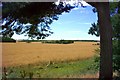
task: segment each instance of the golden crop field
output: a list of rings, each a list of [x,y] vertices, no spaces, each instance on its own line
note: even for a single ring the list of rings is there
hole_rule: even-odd
[[[98,48],[100,46],[96,45],[92,45],[97,43],[95,42],[76,42],[72,44],[43,44],[39,42],[28,43],[22,42],[17,42],[19,43],[0,43],[1,44],[2,44],[2,56],[3,66],[12,66],[19,65],[30,64],[39,62],[54,61],[58,61],[71,60],[75,60],[88,58],[94,55],[95,54],[94,49]]]

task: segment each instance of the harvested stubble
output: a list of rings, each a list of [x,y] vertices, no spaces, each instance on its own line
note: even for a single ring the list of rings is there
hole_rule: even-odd
[[[63,61],[67,60],[67,61],[71,60],[75,60],[88,58],[93,56],[95,53],[94,54],[94,49],[98,48],[100,46],[96,45],[91,45],[96,43],[94,42],[76,42],[73,44],[50,44],[34,43],[23,43],[20,42],[16,43],[2,43],[2,56],[3,66],[13,66],[29,64],[40,62],[57,61]]]

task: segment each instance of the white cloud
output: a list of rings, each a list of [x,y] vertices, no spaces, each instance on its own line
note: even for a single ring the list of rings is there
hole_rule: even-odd
[[[84,1],[82,1],[80,2],[84,5],[82,6],[92,6],[90,5]]]
[[[11,37],[16,40],[28,39],[28,36],[24,36],[24,34],[20,35],[15,34]]]
[[[60,1],[61,0],[57,0],[59,1],[55,2],[56,5],[59,5]]]
[[[71,9],[73,10],[78,10],[80,8],[77,7],[75,8]]]

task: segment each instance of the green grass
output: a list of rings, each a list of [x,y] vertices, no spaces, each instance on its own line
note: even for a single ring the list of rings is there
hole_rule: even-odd
[[[95,69],[90,68],[91,64],[95,63],[94,62],[94,58],[91,58],[83,60],[72,61],[56,62],[53,64],[53,62],[47,66],[48,63],[43,63],[31,64],[22,66],[12,67],[7,68],[8,76],[8,78],[21,78],[21,74],[25,74],[25,78],[29,78],[30,73],[33,73],[33,78],[57,78],[68,77],[72,75],[72,76],[76,75],[89,74],[94,74],[98,71],[93,70]],[[26,73],[23,73],[24,71]],[[20,73],[21,71],[22,73]]]

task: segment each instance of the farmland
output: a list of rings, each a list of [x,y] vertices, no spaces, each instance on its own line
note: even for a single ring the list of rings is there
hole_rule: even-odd
[[[8,67],[10,71],[11,69],[17,71],[13,74],[15,75],[11,77],[15,77],[19,75],[20,75],[20,71],[24,70],[29,73],[29,67],[32,72],[33,70],[33,74],[38,74],[40,75],[34,75],[34,77],[61,77],[68,77],[68,75],[72,77],[77,77],[75,76],[81,73],[77,71],[82,71],[80,72],[85,73],[86,70],[87,72],[88,66],[92,64],[93,60],[92,58],[95,54],[94,50],[98,48],[99,46],[93,44],[96,44],[96,42],[75,42],[71,44],[44,44],[40,42],[33,42],[29,43],[21,42],[16,42],[18,43],[0,43],[1,44],[2,44],[2,56],[3,66],[6,67]],[[55,75],[53,76],[53,74],[57,74]],[[38,73],[43,73],[41,74]]]
[[[34,63],[39,62],[53,61],[57,61],[61,60],[59,61],[70,60],[74,60],[83,59],[91,57],[96,53],[94,53],[94,49],[98,48],[99,47],[91,44],[96,44],[93,42],[76,42],[73,44],[50,44],[34,43],[36,42],[32,43],[26,43],[22,42],[20,43],[3,43],[2,45],[3,55],[2,53],[3,59],[3,65],[5,66],[18,65]]]

